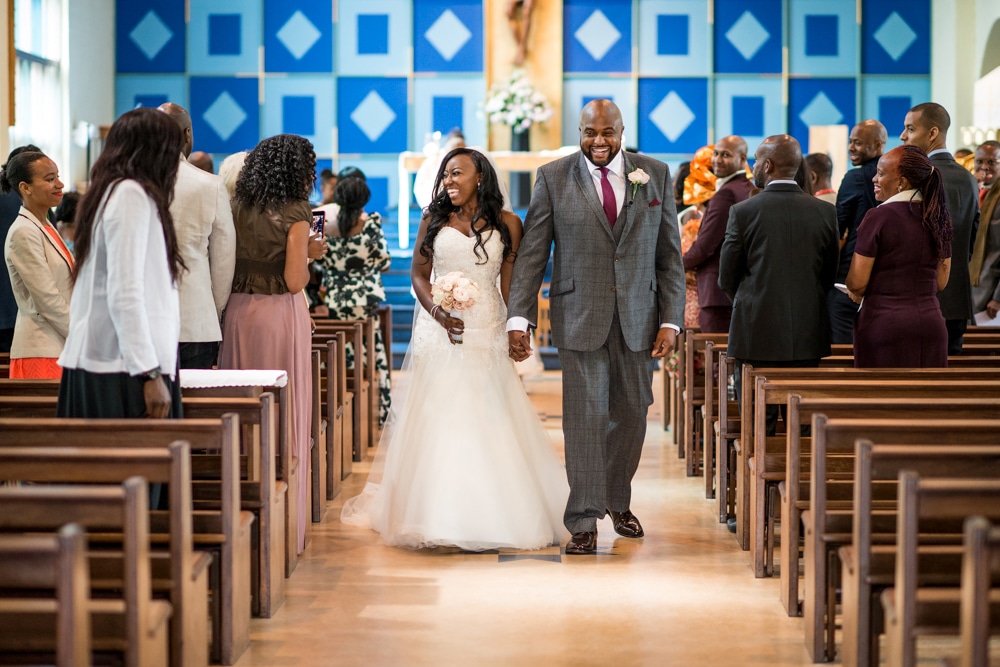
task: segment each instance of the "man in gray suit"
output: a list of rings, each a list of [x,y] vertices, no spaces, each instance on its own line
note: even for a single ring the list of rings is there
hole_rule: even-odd
[[[950,115],[941,105],[931,102],[916,105],[905,116],[904,129],[899,138],[906,144],[917,146],[924,151],[941,174],[948,208],[952,218],[953,230],[951,273],[946,288],[937,294],[948,333],[948,355],[961,355],[964,334],[972,314],[971,283],[969,269],[969,261],[980,215],[977,183],[974,176],[957,162],[946,147],[946,137],[950,124]]]
[[[729,335],[728,352],[737,362],[736,390],[740,392],[742,364],[748,363],[756,367],[800,367],[817,366],[820,358],[830,354],[830,330],[826,299],[827,292],[834,284],[839,258],[839,237],[835,207],[803,191],[793,180],[802,160],[800,144],[790,135],[777,135],[766,138],[755,152],[754,182],[763,192],[732,207],[721,252],[718,286],[732,298],[734,310]],[[777,409],[768,409],[768,434],[774,434],[778,413]]]
[[[554,240],[553,276],[549,292],[552,336],[563,368],[563,426],[570,493],[563,521],[572,536],[566,547],[566,554],[589,554],[596,550],[597,521],[610,514],[617,533],[626,537],[643,537],[643,527],[630,511],[631,481],[638,466],[652,394],[653,358],[668,355],[683,322],[684,281],[675,204],[668,167],[654,159],[621,151],[623,125],[620,110],[610,100],[594,100],[584,107],[580,121],[581,151],[539,168],[511,283],[508,327],[511,357],[520,361],[531,353],[527,330],[536,317],[538,295]]]

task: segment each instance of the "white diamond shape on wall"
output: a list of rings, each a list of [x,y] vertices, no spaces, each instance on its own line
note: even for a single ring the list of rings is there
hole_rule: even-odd
[[[755,17],[751,12],[745,11],[725,34],[727,39],[740,53],[745,60],[751,60],[768,40],[771,35]]]
[[[227,141],[246,119],[247,115],[243,109],[229,93],[224,91],[203,114],[203,118],[223,141]]]
[[[296,60],[300,60],[313,46],[322,34],[315,26],[302,12],[297,10],[276,34],[277,38],[288,50]]]
[[[129,34],[129,38],[143,53],[149,60],[153,60],[174,35],[168,27],[153,10],[149,10]]]
[[[652,110],[648,117],[656,126],[671,142],[675,142],[686,130],[695,119],[695,115],[676,92],[672,91]]]
[[[621,34],[610,20],[598,9],[593,12],[573,35],[595,61],[600,61],[607,53],[621,38]]]
[[[833,103],[825,93],[821,91],[812,100],[799,114],[799,118],[808,126],[832,125],[839,124],[843,118],[843,114]]]
[[[396,114],[377,92],[372,90],[351,113],[350,118],[372,142],[377,141],[396,118]]]
[[[903,54],[907,51],[916,39],[917,35],[901,16],[894,10],[873,35],[876,40],[894,61],[898,61]]]
[[[471,38],[472,34],[466,26],[451,10],[447,8],[424,34],[425,37],[445,60],[450,62],[462,48]]]

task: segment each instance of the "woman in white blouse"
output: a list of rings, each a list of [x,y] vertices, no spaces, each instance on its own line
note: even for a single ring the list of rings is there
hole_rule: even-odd
[[[184,266],[178,251],[169,205],[183,144],[182,130],[171,118],[153,109],[136,109],[123,114],[111,127],[103,151],[92,170],[90,187],[80,203],[77,216],[75,286],[70,308],[70,330],[59,363],[64,369],[58,403],[59,417],[181,417],[177,359],[180,325],[177,279]]]
[[[0,188],[6,193],[13,191],[19,195],[22,206],[7,235],[4,247],[4,257],[18,309],[11,352],[10,378],[59,379],[62,371],[56,361],[63,348],[69,326],[69,306],[72,289],[73,257],[57,230],[48,220],[49,209],[59,205],[63,197],[61,182],[56,164],[42,152],[28,151],[13,156],[0,173]]]

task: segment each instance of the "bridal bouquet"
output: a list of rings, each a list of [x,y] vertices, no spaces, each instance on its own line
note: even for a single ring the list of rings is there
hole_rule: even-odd
[[[525,75],[523,70],[515,69],[507,80],[493,85],[482,105],[482,111],[488,118],[490,123],[510,126],[515,133],[522,133],[529,129],[532,124],[545,122],[552,116],[553,111],[545,96],[534,88],[530,81]]]
[[[479,295],[479,289],[477,284],[458,271],[453,271],[438,277],[432,284],[431,294],[433,303],[438,307],[449,312],[453,318],[463,319],[462,312],[473,307]],[[452,340],[458,344],[462,343],[462,336],[451,333]]]
[[[479,295],[479,289],[477,284],[458,271],[453,271],[438,277],[432,284],[432,302],[448,312],[469,310],[474,304]]]

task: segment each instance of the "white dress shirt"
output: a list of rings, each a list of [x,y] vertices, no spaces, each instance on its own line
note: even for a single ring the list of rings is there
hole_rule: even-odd
[[[178,290],[170,275],[163,231],[155,202],[136,181],[123,179],[102,204],[94,224],[90,251],[80,268],[70,305],[70,331],[58,363],[64,368],[84,370],[95,373],[127,373],[134,376],[156,369],[171,377],[175,376],[180,327]]]

